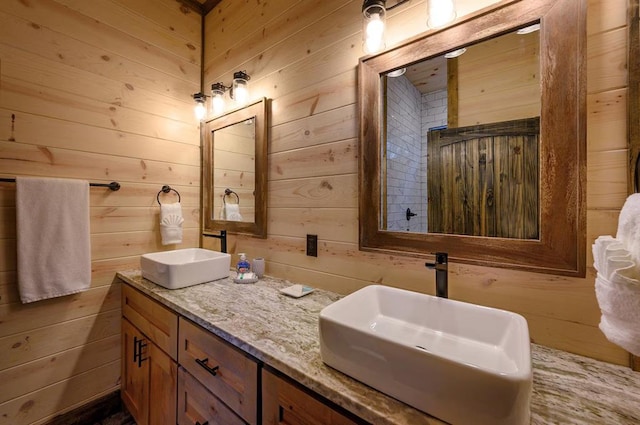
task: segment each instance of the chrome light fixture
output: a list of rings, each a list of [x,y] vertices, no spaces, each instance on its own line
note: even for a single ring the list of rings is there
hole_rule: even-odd
[[[456,17],[456,11],[454,3],[454,0],[426,0],[427,10],[427,26],[434,29],[443,27],[454,20]]]
[[[385,43],[384,34],[386,22],[386,0],[365,0],[362,7],[363,19],[363,49],[365,53],[372,54],[380,51],[385,48]]]

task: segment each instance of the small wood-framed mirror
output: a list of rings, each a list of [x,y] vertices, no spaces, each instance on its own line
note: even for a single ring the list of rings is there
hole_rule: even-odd
[[[203,233],[225,230],[231,233],[247,234],[266,239],[267,229],[267,178],[268,100],[264,98],[256,102],[213,119],[205,123],[205,130],[203,150],[203,192]]]
[[[501,3],[494,8],[482,11],[445,29],[430,31],[388,51],[361,59],[358,70],[360,134],[359,177],[360,249],[390,253],[407,252],[417,255],[431,254],[437,251],[448,252],[452,261],[572,276],[585,276],[586,267],[586,0],[531,0]],[[480,122],[471,117],[476,111],[490,109],[500,103],[509,104],[510,94],[506,91],[496,97],[483,97],[464,121],[461,110],[448,111],[444,126],[418,126],[421,138],[441,141],[437,148],[422,146],[423,155],[430,162],[413,173],[413,180],[424,174],[425,181],[420,190],[427,201],[421,215],[432,222],[416,233],[410,229],[392,228],[389,205],[395,202],[389,191],[388,161],[395,153],[387,143],[390,123],[386,88],[393,71],[408,70],[421,62],[430,61],[465,48],[469,50],[480,44],[508,44],[511,36],[537,24],[534,50],[539,51],[536,67],[534,98],[535,113]],[[487,165],[490,157],[479,152],[458,156],[454,149],[469,151],[480,145],[490,146],[482,140],[489,136],[503,138],[513,132],[515,127],[519,130],[520,145],[495,141],[494,149],[510,150],[520,156],[529,155],[533,160],[513,167],[522,177],[526,174],[531,183],[525,190],[512,181],[509,187],[484,190],[485,184],[474,181],[473,190],[462,184],[466,177],[478,175],[477,170]],[[524,229],[507,234],[455,228],[443,215],[453,211],[454,220],[463,220],[470,204],[491,204],[498,189],[508,197],[526,191],[520,203],[507,200],[503,211],[526,209],[526,215],[509,217],[501,223],[505,225],[526,220],[530,224]],[[462,105],[458,83],[466,77],[453,60],[446,67],[444,83],[449,89],[448,96],[458,96],[456,106]],[[478,91],[501,88],[509,84],[508,79],[496,71],[491,86],[477,87]],[[416,208],[403,206],[394,213],[405,223],[415,220]],[[498,186],[510,170],[508,165],[493,172],[492,180],[481,180]],[[445,153],[458,162],[437,162]],[[412,153],[400,168],[412,161],[421,161]],[[469,134],[476,138],[463,145],[460,140],[468,141]],[[472,214],[481,215],[486,211],[479,209]],[[501,57],[486,62],[503,62]],[[510,161],[505,153],[500,160]],[[482,69],[485,75],[495,71]],[[396,113],[404,119],[406,113]],[[428,168],[437,163],[438,169]]]

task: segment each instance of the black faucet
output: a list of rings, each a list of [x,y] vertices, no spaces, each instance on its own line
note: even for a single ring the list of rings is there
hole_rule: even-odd
[[[204,233],[203,234],[204,237],[211,237],[215,238],[220,239],[221,251],[221,252],[226,253],[227,253],[227,234],[226,230],[221,230],[219,235]]]
[[[436,296],[444,298],[448,298],[448,254],[441,252],[435,252],[435,263],[425,263],[426,268],[435,269],[436,275]]]

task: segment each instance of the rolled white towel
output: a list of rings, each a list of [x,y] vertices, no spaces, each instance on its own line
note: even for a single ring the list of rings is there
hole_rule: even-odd
[[[627,198],[622,208],[619,216],[616,237],[629,252],[636,264],[640,269],[640,193],[634,193]]]
[[[614,273],[612,282],[599,274],[596,278],[595,288],[597,298],[602,314],[599,327],[605,335],[607,339],[634,354],[640,356],[640,283],[636,280],[625,279]]]
[[[621,347],[636,356],[640,356],[640,328],[636,327],[636,328],[629,326],[606,314],[602,314],[599,327],[609,341]]]
[[[181,204],[179,203],[167,204],[161,204],[160,209],[160,229],[163,245],[182,243],[182,225],[184,221],[182,213]]]
[[[628,252],[619,252],[620,249],[625,249],[621,242],[611,236],[607,235],[608,236],[599,236],[594,242],[592,246],[592,250],[594,258],[594,266],[597,271],[601,273],[606,273],[605,267],[607,257],[614,255],[619,256],[623,254],[629,256]]]
[[[631,283],[614,276],[615,281],[613,282],[598,274],[595,286],[597,299],[601,310],[604,314],[608,314],[637,328],[640,329],[640,284],[636,283]]]
[[[599,236],[592,246],[594,261],[594,266],[600,275],[605,277],[606,279],[611,280],[614,273],[618,274],[625,279],[640,279],[640,270],[629,252],[624,247],[622,243],[616,239],[609,236]]]

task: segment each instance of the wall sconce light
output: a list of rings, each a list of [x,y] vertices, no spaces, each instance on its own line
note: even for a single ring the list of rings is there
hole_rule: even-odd
[[[200,92],[193,94],[193,98],[195,102],[194,112],[197,120],[202,121],[206,115],[206,107],[205,103],[206,99],[206,95]]]
[[[231,86],[225,86],[223,83],[219,82],[212,84],[211,89],[212,107],[215,114],[219,114],[223,112],[225,103],[224,96],[228,89],[231,99],[242,105],[246,103],[249,98],[248,81],[250,80],[250,76],[244,71],[238,71],[234,73],[234,77]]]
[[[251,77],[243,71],[238,71],[234,73],[234,77],[230,93],[230,97],[238,103],[243,104],[247,102],[249,98],[248,81]]]
[[[362,8],[363,20],[363,51],[367,54],[374,54],[386,48],[384,35],[386,23],[386,13],[401,5],[406,3],[411,0],[398,0],[392,5],[388,7],[386,5],[387,0],[364,0]],[[430,28],[438,28],[446,25],[454,20],[456,15],[454,0],[427,0],[427,23]]]
[[[220,82],[212,84],[211,89],[212,95],[212,107],[215,114],[219,114],[223,112],[225,103],[224,99],[224,95],[227,88]]]
[[[363,21],[363,49],[365,53],[372,54],[383,50],[385,46],[384,34],[386,21],[386,0],[365,0],[362,7]]]
[[[427,6],[427,26],[430,28],[440,28],[453,21],[456,17],[456,11],[454,3],[454,0],[427,0],[426,4]]]

